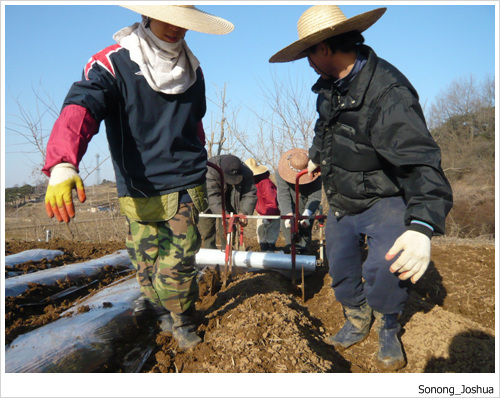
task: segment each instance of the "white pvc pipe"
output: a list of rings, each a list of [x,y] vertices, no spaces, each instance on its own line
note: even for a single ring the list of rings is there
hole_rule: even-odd
[[[232,266],[257,269],[282,270],[292,270],[291,255],[279,253],[259,252],[232,251]],[[206,266],[213,267],[216,265],[225,266],[225,252],[215,249],[200,249],[196,256],[196,264],[202,267]],[[303,267],[305,272],[314,272],[316,264],[316,256],[296,255],[296,270],[299,271]]]

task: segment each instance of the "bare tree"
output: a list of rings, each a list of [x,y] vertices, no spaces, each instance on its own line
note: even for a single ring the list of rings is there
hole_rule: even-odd
[[[429,121],[431,132],[442,148],[443,167],[445,171],[452,180],[459,179],[466,175],[474,172],[485,178],[493,173],[495,149],[494,145],[495,131],[495,97],[494,80],[490,77],[486,77],[482,83],[478,83],[472,75],[452,82],[448,87],[441,91],[435,102],[431,107]]]
[[[37,89],[32,86],[32,91],[34,95],[34,110],[30,111],[27,106],[24,105],[19,97],[14,100],[17,105],[19,114],[13,115],[14,121],[9,123],[6,130],[23,138],[23,142],[19,144],[20,151],[33,165],[31,175],[36,185],[42,184],[46,177],[41,171],[45,163],[47,142],[54,124],[59,114],[59,110],[51,96],[45,91],[40,83]],[[100,164],[93,168],[88,169],[82,160],[80,167],[80,172],[85,171],[84,180],[90,175],[102,164],[110,158],[108,154]]]
[[[234,154],[241,153],[241,149],[237,147],[238,140],[237,139],[238,133],[239,135],[237,124],[239,109],[232,109],[226,99],[227,84],[224,84],[224,88],[218,91],[216,101],[210,100],[213,103],[219,108],[220,112],[217,116],[216,121],[211,123],[210,133],[206,140],[208,156],[210,157],[224,153],[230,153]]]
[[[28,110],[22,103],[19,97],[14,100],[19,110],[19,114],[14,116],[15,121],[6,126],[6,130],[22,137],[24,142],[20,145],[24,148],[22,152],[25,156],[33,165],[33,172],[32,174],[34,178],[39,175],[45,161],[46,153],[46,142],[50,134],[50,128],[45,127],[48,123],[51,127],[58,115],[58,111],[52,98],[39,85],[38,89],[32,88],[35,99],[35,109],[33,112]],[[30,149],[25,150],[26,146]]]
[[[241,144],[246,146],[248,152],[259,162],[271,166],[276,172],[281,154],[292,148],[300,148],[309,149],[314,135],[314,127],[317,116],[314,106],[314,96],[310,93],[308,85],[297,79],[293,80],[290,76],[279,77],[273,73],[271,87],[261,87],[264,105],[262,112],[252,110],[259,123],[255,134],[256,140],[250,141],[242,134],[237,136]]]
[[[474,77],[471,74],[469,77],[456,80],[440,92],[430,110],[429,124],[430,128],[440,134],[435,137],[438,141],[444,138],[442,134],[448,134],[449,138],[456,139],[462,136],[467,136],[470,141],[483,132],[488,132],[487,120],[494,106],[494,81],[488,76],[482,84],[478,84]],[[441,129],[446,125],[449,129]]]

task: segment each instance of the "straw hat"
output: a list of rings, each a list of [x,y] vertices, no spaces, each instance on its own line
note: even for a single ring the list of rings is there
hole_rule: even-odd
[[[186,29],[204,33],[215,34],[226,34],[230,32],[234,29],[234,25],[230,22],[226,20],[204,12],[191,5],[121,5],[124,7],[151,18]]]
[[[268,168],[266,166],[262,165],[258,165],[255,159],[251,158],[248,158],[244,163],[250,168],[254,175],[255,176],[262,174],[263,174],[268,171]]]
[[[336,36],[351,31],[355,31],[363,32],[375,23],[385,12],[387,8],[379,8],[353,17],[348,19],[337,5],[316,5],[306,10],[299,19],[297,26],[299,40],[286,47],[275,54],[270,58],[269,62],[273,63],[278,62],[288,62],[300,59],[306,57],[305,50],[317,44],[330,37]]]
[[[308,153],[305,149],[294,148],[284,153],[280,159],[278,166],[278,174],[287,182],[295,185],[296,181],[296,177],[299,172],[307,168],[309,158]],[[317,179],[319,175],[317,174],[311,179],[307,173],[299,178],[299,185],[307,184]]]

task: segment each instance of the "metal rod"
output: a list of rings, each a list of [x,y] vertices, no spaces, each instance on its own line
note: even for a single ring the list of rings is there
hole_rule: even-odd
[[[270,216],[252,215],[245,215],[245,218],[252,219],[290,219],[295,216],[281,215]],[[327,217],[326,215],[308,216],[299,215],[299,219],[316,219],[314,220],[322,219]],[[210,214],[200,213],[199,215],[200,217],[211,218],[221,218],[224,216],[221,214]],[[225,218],[229,218],[231,216],[226,215]]]
[[[208,161],[207,162],[207,166],[211,167],[217,171],[219,173],[221,182],[221,196],[222,218],[224,219],[226,218],[225,199],[225,194],[224,189],[225,185],[223,172],[221,168],[213,163]],[[223,222],[223,228],[224,236],[226,236],[227,232],[227,227],[225,222]]]

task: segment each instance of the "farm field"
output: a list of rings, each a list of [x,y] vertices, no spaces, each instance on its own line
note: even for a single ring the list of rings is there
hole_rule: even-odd
[[[139,371],[145,373],[319,373],[330,372],[355,373],[371,373],[378,372],[375,362],[377,347],[377,335],[373,327],[369,337],[364,342],[340,353],[323,341],[324,337],[334,334],[344,323],[340,305],[336,301],[325,266],[305,279],[305,302],[289,280],[276,272],[234,272],[224,288],[216,271],[207,270],[200,281],[200,298],[197,303],[198,315],[198,332],[204,341],[191,351],[181,352],[168,333],[156,331],[149,341],[151,353]],[[470,373],[495,371],[495,247],[493,243],[462,239],[434,238],[432,250],[432,263],[423,278],[416,284],[401,320],[403,326],[401,337],[409,364],[399,373]],[[43,306],[22,306],[23,303],[39,301],[56,291],[47,292],[34,285],[30,291],[6,302],[6,344],[21,334],[53,321],[76,300],[105,286],[117,279],[131,275],[134,271],[118,274],[107,270],[100,275],[97,283],[79,291],[78,295]],[[26,269],[46,268],[98,258],[124,248],[121,241],[83,242],[60,239],[54,239],[48,242],[40,241],[28,242],[17,240],[6,241],[5,251],[7,255],[34,248],[56,249],[64,252],[63,256],[51,261],[31,262],[24,265]],[[101,367],[98,372],[126,372],[119,360]],[[258,244],[253,237],[245,237],[247,250],[258,251]],[[68,288],[62,284],[59,289]]]

